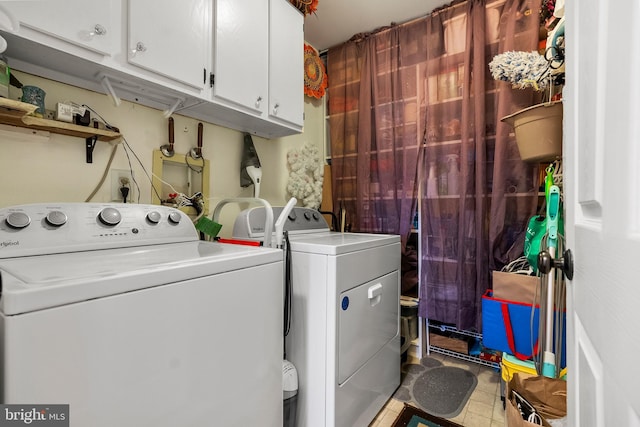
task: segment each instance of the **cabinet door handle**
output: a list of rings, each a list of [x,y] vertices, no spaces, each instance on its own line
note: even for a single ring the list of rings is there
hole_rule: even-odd
[[[79,38],[85,41],[91,41],[97,36],[103,36],[107,34],[106,28],[99,24],[95,24],[95,26],[90,30],[83,30],[78,33]]]
[[[147,49],[144,43],[140,42],[138,42],[135,47],[131,51],[131,56],[133,57],[139,52],[145,52]]]
[[[94,27],[93,31],[88,34],[92,37],[97,35],[98,36],[106,35],[107,31],[106,28],[99,24],[96,24]]]
[[[257,100],[256,98],[255,106],[256,108],[260,108],[261,100],[262,102],[262,97],[260,96],[258,96]]]
[[[280,104],[276,103],[273,108],[273,115],[277,115],[278,113],[279,105]]]

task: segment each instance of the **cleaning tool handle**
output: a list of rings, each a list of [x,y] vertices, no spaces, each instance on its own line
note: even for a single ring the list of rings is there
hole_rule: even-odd
[[[547,197],[547,224],[548,242],[548,246],[553,248],[557,247],[558,224],[560,205],[560,191],[558,186],[552,185],[549,190],[549,193]]]
[[[549,191],[551,187],[554,183],[553,177],[554,169],[553,164],[551,164],[545,169],[546,173],[545,180],[545,185],[544,189],[545,193],[545,200],[547,200],[549,195]]]
[[[282,247],[283,233],[284,225],[290,213],[293,208],[297,203],[297,198],[292,197],[285,206],[282,211],[275,224],[276,242],[276,247]]]

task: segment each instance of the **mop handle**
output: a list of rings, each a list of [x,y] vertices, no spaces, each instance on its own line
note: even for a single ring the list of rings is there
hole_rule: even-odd
[[[558,186],[552,185],[549,189],[547,196],[547,205],[546,209],[547,219],[548,247],[553,248],[557,248],[558,228],[558,221],[560,205],[560,191]]]
[[[556,373],[556,359],[553,346],[553,336],[555,301],[555,294],[554,290],[555,282],[555,275],[552,270],[545,276],[547,280],[547,285],[545,318],[545,346],[544,344],[542,375],[548,377],[555,377]],[[548,172],[547,179],[546,205],[547,250],[552,259],[556,258],[558,239],[558,222],[560,206],[560,191],[558,186],[554,185],[548,185],[552,179]]]

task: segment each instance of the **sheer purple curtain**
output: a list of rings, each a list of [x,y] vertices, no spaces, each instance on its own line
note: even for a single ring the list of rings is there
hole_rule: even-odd
[[[358,163],[359,113],[360,80],[364,49],[363,42],[354,40],[329,50],[327,56],[327,65],[329,78],[328,101],[330,119],[331,163],[332,190],[334,211],[343,227],[348,224],[351,229],[355,230],[359,229],[360,220],[358,216],[357,189],[363,177],[358,177],[357,168]]]
[[[419,311],[421,316],[468,330],[481,330],[481,297],[490,284],[490,271],[501,267],[521,254],[523,235],[529,217],[535,213],[537,200],[537,165],[524,164],[520,159],[512,130],[499,119],[535,101],[533,92],[515,90],[502,82],[495,82],[488,71],[488,64],[497,53],[507,50],[535,50],[537,46],[539,0],[508,0],[504,3],[487,4],[481,0],[470,0],[438,10],[427,17],[427,31],[434,41],[429,45],[426,71],[427,109],[425,120],[425,141],[421,154],[423,193],[421,200],[421,297]]]
[[[537,166],[521,163],[511,128],[498,119],[535,102],[535,93],[511,89],[507,83],[492,81],[487,65],[497,53],[507,50],[533,51],[537,46],[539,0],[509,0],[487,4],[484,0],[468,0],[454,3],[423,18],[354,38],[328,52],[329,104],[334,208],[339,216],[342,209],[353,231],[399,233],[405,242],[409,234],[416,201],[420,200],[420,316],[464,328],[480,330],[482,293],[489,287],[491,270],[501,267],[513,254],[529,217],[535,213],[537,200]]]
[[[424,33],[423,24],[389,27],[372,35],[365,35],[328,52],[328,66],[332,82],[329,89],[332,154],[332,173],[334,188],[334,206],[347,209],[346,221],[352,225],[351,231],[400,234],[404,243],[410,233],[417,196],[417,159],[419,147],[418,127],[420,120],[418,97],[418,69],[425,56],[424,49],[417,49],[416,32]],[[354,66],[359,72],[353,72]],[[421,31],[415,29],[422,26]]]
[[[479,53],[484,60],[484,33],[480,37],[474,32],[476,21],[483,22],[484,11],[473,2],[465,2],[433,12],[427,19],[427,31],[432,41],[427,48],[428,57],[424,75],[426,94],[425,138],[421,153],[422,188],[421,209],[421,297],[419,311],[421,316],[466,329],[474,327],[476,308],[480,301],[476,301],[476,288],[487,287],[487,232],[483,227],[489,214],[486,184],[486,124],[492,122],[486,116],[484,67],[473,71],[474,82],[471,82],[472,68]],[[476,37],[483,41],[476,43]]]
[[[539,173],[539,165],[521,162],[512,127],[499,119],[517,111],[540,102],[543,94],[529,89],[524,90],[512,89],[509,83],[491,80],[491,88],[497,95],[497,102],[493,108],[496,120],[493,177],[491,188],[492,199],[489,232],[491,269],[499,269],[522,253],[524,242],[524,232],[528,218],[536,213],[538,201]],[[496,54],[508,51],[521,51],[528,52],[537,50],[540,26],[539,21],[540,0],[509,0],[500,11],[499,42],[495,51],[496,44],[491,45],[491,59]]]

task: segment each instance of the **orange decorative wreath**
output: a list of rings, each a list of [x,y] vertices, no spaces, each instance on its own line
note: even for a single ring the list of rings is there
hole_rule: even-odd
[[[302,12],[305,16],[309,14],[313,13],[317,10],[318,2],[320,0],[289,0],[291,4],[292,4]]]
[[[328,80],[324,65],[317,51],[311,46],[305,43],[304,48],[304,93],[309,96],[319,99],[323,97],[328,84]]]

